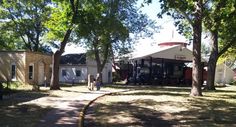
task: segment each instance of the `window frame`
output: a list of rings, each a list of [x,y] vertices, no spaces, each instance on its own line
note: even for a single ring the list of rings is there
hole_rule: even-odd
[[[76,69],[75,72],[75,76],[77,77],[81,77],[82,71],[78,69]],[[77,72],[78,72],[78,73],[77,74]],[[80,75],[77,75],[78,74]]]
[[[16,74],[17,76],[16,71],[17,67],[15,62],[11,64],[11,73],[10,71],[11,75],[11,81],[16,81]],[[14,78],[13,75],[13,65],[14,67]]]
[[[61,72],[62,77],[68,76],[67,75],[67,70],[66,69],[62,69]]]
[[[34,78],[34,64],[30,63],[32,64],[29,64],[28,69],[28,78],[29,80],[33,80]],[[30,68],[32,65],[32,72],[30,72]],[[31,74],[31,75],[30,76],[30,74]],[[32,78],[31,79],[31,77],[32,77]]]

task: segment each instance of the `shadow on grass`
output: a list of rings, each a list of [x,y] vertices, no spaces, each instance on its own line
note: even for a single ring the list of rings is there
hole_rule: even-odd
[[[41,106],[30,104],[32,105],[22,105],[20,104],[29,101],[46,96],[48,96],[48,93],[46,92],[40,92],[21,90],[14,90],[14,92],[12,92],[9,94],[4,96],[3,98],[4,99],[0,101],[0,126],[3,127],[14,127],[19,126],[26,127],[30,127],[34,126],[43,115],[48,111],[49,111],[49,108],[45,107],[39,107]]]
[[[166,115],[163,113],[157,112],[154,110],[147,108],[134,105],[131,104],[136,102],[116,102],[118,103],[107,104],[97,103],[92,107],[89,108],[85,118],[85,126],[88,127],[94,126],[99,127],[105,127],[103,126],[110,127],[121,127],[132,126],[153,127],[157,127],[155,126],[162,127],[171,126],[176,124],[176,122],[174,121],[169,121],[162,118],[163,115]],[[154,102],[149,102],[152,100],[149,100],[148,103],[156,103]]]
[[[169,91],[174,91],[179,92],[188,91],[192,88],[190,87],[186,87],[170,86],[161,86],[145,85],[105,85],[102,87],[109,88],[120,89],[124,89],[139,90],[154,90]]]
[[[97,102],[89,108],[86,114],[85,121],[86,127],[94,126],[98,127],[102,127],[104,126],[109,127],[132,126],[156,127],[169,126],[191,126],[195,127],[204,126],[208,127],[209,126],[213,127],[226,126],[236,126],[236,95],[235,91],[222,90],[210,91],[206,91],[206,96],[200,97],[189,97],[188,93],[190,90],[190,88],[163,87],[154,87],[147,86],[140,88],[129,86],[134,90],[138,90],[135,92],[130,92],[118,95],[113,95],[103,100],[106,101]],[[151,95],[155,96],[164,95],[168,95],[173,99],[167,100],[159,100],[141,98],[146,95]],[[136,96],[137,99],[130,101],[122,100],[114,102],[108,99],[115,100],[117,96],[121,96],[125,95],[131,95],[131,97]],[[175,101],[179,97],[184,97],[186,101]]]
[[[36,91],[20,90],[15,90],[14,93],[7,95],[6,95],[2,98],[4,99],[0,101],[1,103],[0,102],[0,107],[10,106],[13,105],[18,105],[16,104],[21,103],[29,101],[49,95],[49,93],[45,91]]]
[[[178,112],[173,114],[175,116],[179,116],[177,115],[185,116],[181,119],[178,120],[180,121],[184,121],[184,125],[201,126],[211,126],[215,127],[222,126],[236,126],[236,120],[235,122],[236,116],[236,104],[234,103],[228,103],[227,101],[221,100],[210,100],[203,98],[200,98],[192,100],[190,110]]]
[[[158,103],[150,99],[144,100],[137,100],[130,102],[119,102],[108,104],[98,103],[89,108],[85,118],[85,123],[86,127],[94,126],[99,127],[107,126],[108,127],[134,126],[152,127],[156,127],[177,126],[209,126],[215,127],[224,126],[236,126],[236,104],[230,104],[224,101],[210,101],[206,99],[201,99],[193,100],[190,105],[191,106],[187,111],[166,112],[155,110],[146,107],[149,106],[159,105],[166,106],[171,106],[180,105],[180,103],[166,102]],[[187,104],[186,102],[181,105]],[[136,105],[132,104],[136,103]]]
[[[35,105],[20,105],[2,106],[2,104],[1,103],[0,116],[0,126],[3,127],[31,127],[36,125],[41,117],[47,113],[50,109],[47,107],[42,107]]]

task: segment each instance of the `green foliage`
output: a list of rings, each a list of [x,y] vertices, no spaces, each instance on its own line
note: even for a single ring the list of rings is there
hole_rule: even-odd
[[[160,0],[161,6],[161,12],[157,14],[160,19],[165,14],[172,17],[174,20],[174,24],[177,28],[178,32],[183,35],[188,39],[191,41],[193,38],[193,21],[195,17],[194,16],[194,8],[195,10],[194,3],[196,1],[192,0],[176,1],[164,0]]]
[[[219,48],[219,52],[218,55],[220,56],[222,55],[219,62],[223,62],[226,59],[233,61],[235,61],[234,58],[235,60],[234,56],[236,52],[235,50],[236,42],[236,34],[235,36],[236,28],[236,17],[235,19],[236,11],[236,4],[234,0],[225,0],[227,1],[221,0],[216,0],[214,1],[209,1],[205,9],[205,12],[206,16],[204,20],[204,24],[208,31],[213,32],[217,32],[218,34],[218,40],[219,44],[217,48]]]
[[[15,0],[17,1],[2,0],[2,4],[0,6],[0,14],[1,28],[4,32],[2,33],[9,33],[8,37],[3,38],[4,42],[7,47],[20,48],[28,49],[32,51],[39,51],[43,48],[44,48],[43,44],[40,40],[47,31],[47,29],[44,25],[50,15],[50,9],[51,7],[49,5],[50,1],[46,0],[40,0],[32,2],[33,1],[27,0]],[[15,45],[16,46],[11,46],[11,44]]]
[[[69,27],[70,21],[72,17],[71,12],[72,14],[72,11],[69,3],[65,1],[61,1],[63,2],[56,2],[55,5],[56,3],[55,7],[52,7],[52,13],[49,20],[45,23],[45,27],[46,25],[49,31],[47,35],[47,39],[51,41],[62,41],[63,38],[66,31]]]
[[[147,18],[147,16],[141,13],[136,6],[136,0],[123,0],[117,1],[113,0],[109,1],[102,1],[90,0],[91,4],[89,4],[81,9],[81,19],[79,19],[81,23],[78,28],[76,32],[80,37],[79,38],[80,44],[86,47],[90,51],[95,51],[94,47],[95,48],[99,49],[100,55],[103,56],[107,53],[110,57],[114,52],[119,53],[127,53],[128,49],[132,49],[132,45],[131,34],[133,37],[141,37],[142,35],[149,36],[154,32],[148,28],[152,27],[156,29],[155,23]],[[96,48],[94,45],[96,42]],[[98,42],[97,44],[96,39]],[[138,39],[134,38],[132,39]]]

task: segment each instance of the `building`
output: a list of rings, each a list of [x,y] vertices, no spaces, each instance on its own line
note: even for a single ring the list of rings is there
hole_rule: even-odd
[[[45,54],[37,52],[23,51],[0,51],[0,81],[2,82],[13,81],[17,81],[21,83],[22,84],[35,84],[39,85],[50,82],[51,72],[51,67],[50,69],[51,61],[51,55],[49,54]]]
[[[217,64],[216,68],[215,77],[215,82],[218,84],[229,84],[234,81],[234,71],[225,64],[223,63],[221,64]]]
[[[97,72],[97,68],[96,61],[88,57],[87,57],[85,53],[80,53],[82,54],[69,54],[61,56],[60,62],[59,75],[59,81],[62,83],[83,83],[87,82],[88,73],[89,74],[94,75],[94,77],[96,76]],[[106,64],[102,72],[103,83],[111,83],[112,81],[112,66],[111,62],[110,62]]]
[[[134,52],[125,56],[129,56],[129,58],[124,61],[123,62],[121,58],[121,64],[119,64],[120,69],[119,73],[123,75],[126,74],[126,75],[122,77],[122,81],[124,77],[128,78],[129,82],[139,83],[143,83],[161,85],[182,85],[186,84],[190,85],[192,80],[192,70],[190,65],[192,62],[193,56],[192,51],[187,48],[187,43],[183,42],[163,42],[158,44],[158,47],[153,47],[152,49],[146,50],[144,51],[146,52]],[[203,71],[203,79],[206,80],[206,71]],[[202,64],[204,64],[205,60],[203,58],[202,60]]]

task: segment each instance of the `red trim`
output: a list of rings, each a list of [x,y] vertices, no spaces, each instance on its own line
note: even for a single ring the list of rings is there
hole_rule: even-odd
[[[181,45],[185,47],[187,46],[187,43],[183,42],[164,42],[157,44],[160,46],[170,46],[177,45]]]

